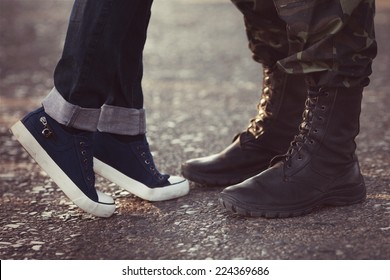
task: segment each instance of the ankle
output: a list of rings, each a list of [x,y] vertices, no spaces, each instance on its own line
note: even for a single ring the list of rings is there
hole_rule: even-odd
[[[129,135],[111,134],[111,133],[109,134],[117,140],[123,143],[131,143],[136,142],[145,141],[146,137],[145,134],[133,135]]]
[[[77,135],[78,134],[87,132],[88,131],[78,129],[73,127],[65,126],[67,125],[60,124],[63,129],[67,132],[73,135]]]

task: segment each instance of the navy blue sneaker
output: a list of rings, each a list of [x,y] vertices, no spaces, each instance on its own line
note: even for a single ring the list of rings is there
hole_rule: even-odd
[[[94,138],[94,168],[95,172],[116,184],[120,187],[141,198],[150,201],[162,201],[177,198],[186,195],[189,191],[189,184],[187,180],[180,177],[161,174],[156,168],[145,136],[139,136],[136,141],[122,141],[108,133],[96,132]]]
[[[93,169],[93,148],[92,144],[93,132],[83,132],[73,133],[68,131],[45,113],[43,108],[39,108],[26,116],[11,127],[12,132],[20,143],[41,167],[53,180],[73,203],[85,211],[94,215],[101,217],[110,217],[114,212],[116,207],[113,198],[96,190],[95,187],[95,175]]]

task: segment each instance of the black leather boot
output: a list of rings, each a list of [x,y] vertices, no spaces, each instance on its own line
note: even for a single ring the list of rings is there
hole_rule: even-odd
[[[276,69],[272,71],[268,69],[264,70],[263,89],[260,102],[258,105],[258,115],[250,121],[249,127],[243,132],[239,134],[234,138],[233,143],[220,153],[205,157],[189,160],[182,165],[182,173],[184,177],[190,180],[201,184],[219,186],[225,186],[241,182],[250,177],[255,175],[264,170],[268,167],[271,159],[275,156],[286,151],[295,134],[298,132],[298,127],[302,114],[306,97],[306,87],[302,76],[288,75]]]
[[[355,153],[356,145],[354,140],[359,132],[359,117],[361,108],[362,88],[353,88],[351,89],[336,89],[309,91],[302,122],[299,128],[300,132],[295,138],[285,155],[275,158],[273,165],[265,171],[239,184],[226,188],[221,194],[220,201],[224,207],[231,211],[242,215],[253,216],[263,216],[269,218],[285,217],[302,215],[310,212],[315,208],[327,205],[338,206],[358,203],[364,200],[366,196],[366,190],[364,182]]]

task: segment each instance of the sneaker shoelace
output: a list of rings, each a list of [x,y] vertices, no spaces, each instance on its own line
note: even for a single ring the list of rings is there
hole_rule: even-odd
[[[81,157],[81,161],[87,185],[91,190],[94,189],[95,181],[95,177],[93,169],[93,152],[92,141],[87,137],[79,136],[78,139],[79,150]]]
[[[169,175],[164,175],[160,173],[156,167],[154,162],[153,157],[148,146],[149,145],[137,145],[136,148],[139,154],[140,158],[141,158],[146,169],[154,178],[161,183],[161,182],[165,182],[169,177]]]

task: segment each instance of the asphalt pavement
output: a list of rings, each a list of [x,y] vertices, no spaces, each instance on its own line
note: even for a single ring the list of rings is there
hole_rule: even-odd
[[[345,207],[332,207],[320,209],[306,216],[284,219],[244,218],[227,212],[218,204],[218,196],[222,188],[205,187],[191,183],[190,195],[174,200],[152,203],[137,198],[102,178],[97,177],[97,187],[116,198],[117,210],[110,219],[96,218],[81,211],[72,204],[11,136],[7,129],[26,113],[36,108],[52,87],[52,73],[62,48],[72,1],[60,0],[0,0],[0,259],[182,259],[287,259],[374,259],[390,260],[390,101],[388,97],[390,85],[390,4],[385,0],[377,1],[376,29],[379,49],[370,86],[365,90],[357,152],[366,182],[368,197],[364,203]],[[261,85],[261,67],[251,60],[241,15],[228,0],[155,0],[145,53],[144,93],[147,116],[148,137],[157,166],[163,172],[179,175],[181,163],[188,159],[218,152],[228,145],[235,134],[245,128],[249,119],[255,115]]]

